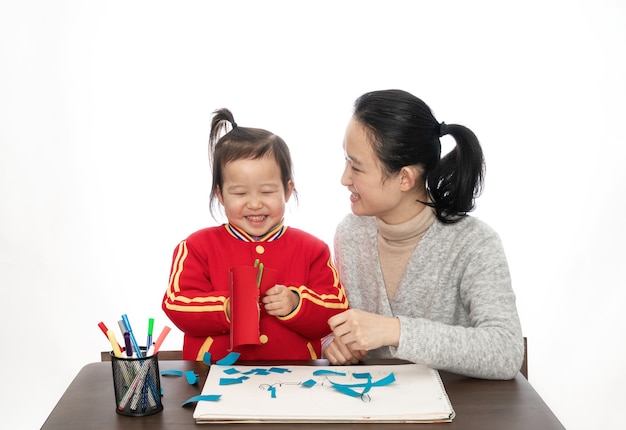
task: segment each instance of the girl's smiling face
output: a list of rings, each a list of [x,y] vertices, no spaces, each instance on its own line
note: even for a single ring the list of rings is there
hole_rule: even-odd
[[[286,190],[283,185],[279,166],[273,157],[264,157],[257,159],[240,159],[229,162],[223,167],[223,188],[216,191],[219,202],[223,205],[225,213],[229,223],[252,236],[261,236],[281,222],[284,216],[286,203],[291,196],[295,186],[291,180]]]

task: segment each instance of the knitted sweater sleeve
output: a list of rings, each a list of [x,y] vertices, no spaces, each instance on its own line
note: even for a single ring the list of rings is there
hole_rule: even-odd
[[[500,239],[489,227],[476,219],[468,217],[454,225],[433,224],[414,252],[396,294],[390,303],[387,299],[380,270],[376,242],[375,223],[349,215],[339,226],[335,238],[335,255],[339,272],[352,307],[380,314],[399,318],[402,327],[398,348],[386,346],[370,352],[373,357],[394,357],[469,376],[490,379],[511,379],[518,373],[523,357],[523,340],[507,263]]]

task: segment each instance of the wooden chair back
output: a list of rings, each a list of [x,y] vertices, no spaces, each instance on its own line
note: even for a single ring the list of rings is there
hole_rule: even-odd
[[[159,360],[182,360],[182,350],[163,350],[158,352],[158,356]],[[101,361],[111,361],[110,351],[101,351]]]
[[[520,373],[527,379],[528,379],[528,371],[527,354],[528,356],[527,347],[527,338],[525,337],[523,338],[524,342],[524,353],[522,365],[520,369]]]

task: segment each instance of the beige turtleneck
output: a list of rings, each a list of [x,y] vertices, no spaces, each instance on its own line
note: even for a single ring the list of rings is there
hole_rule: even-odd
[[[388,298],[391,301],[399,284],[408,262],[415,248],[425,233],[435,220],[435,214],[433,209],[427,207],[413,218],[403,223],[393,225],[387,224],[379,218],[376,219],[378,230],[378,249],[381,268]]]

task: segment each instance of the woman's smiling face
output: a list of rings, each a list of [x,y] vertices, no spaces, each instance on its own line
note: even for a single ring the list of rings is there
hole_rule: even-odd
[[[391,221],[402,200],[402,193],[399,186],[400,180],[400,175],[388,176],[384,175],[379,161],[373,150],[368,130],[353,117],[347,125],[343,145],[346,162],[341,181],[342,185],[346,186],[351,193],[350,199],[352,212],[359,216],[375,216],[387,221]]]

